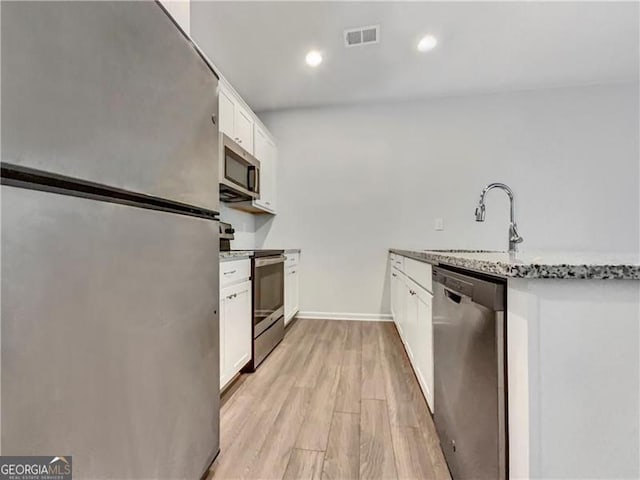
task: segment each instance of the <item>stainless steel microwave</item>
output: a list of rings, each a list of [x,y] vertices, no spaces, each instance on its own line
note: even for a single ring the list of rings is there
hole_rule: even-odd
[[[260,188],[260,162],[252,155],[232,139],[225,134],[221,134],[220,177],[220,200],[226,202],[240,202],[249,200],[259,198]]]

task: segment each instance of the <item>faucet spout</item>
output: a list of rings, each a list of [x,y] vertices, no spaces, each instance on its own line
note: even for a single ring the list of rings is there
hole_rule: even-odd
[[[478,205],[475,210],[476,222],[483,222],[485,219],[485,213],[486,209],[485,204],[485,197],[488,192],[493,189],[496,188],[503,190],[508,196],[510,201],[510,215],[509,236],[508,240],[509,244],[509,252],[513,253],[517,251],[517,245],[523,242],[523,237],[519,235],[515,218],[515,207],[514,194],[510,187],[502,183],[490,183],[481,193]]]

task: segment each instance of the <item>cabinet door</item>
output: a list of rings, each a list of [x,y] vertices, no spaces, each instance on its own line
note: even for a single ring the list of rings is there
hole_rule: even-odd
[[[219,130],[232,138],[235,138],[234,131],[235,104],[229,94],[220,88],[219,95]]]
[[[275,154],[276,150],[274,145],[263,130],[256,126],[255,129],[255,141],[254,145],[256,158],[260,161],[260,198],[255,200],[255,204],[263,208],[271,211],[275,211]]]
[[[251,282],[247,281],[239,285],[228,287],[229,292],[226,298],[225,350],[225,361],[232,378],[250,360],[251,356],[252,330],[251,325],[252,321],[251,302]]]
[[[267,205],[272,211],[276,212],[277,184],[277,149],[274,143],[269,139],[269,153],[270,151],[269,160],[269,172],[270,176],[269,187],[269,196],[267,199]]]
[[[285,326],[292,319],[299,310],[299,278],[298,265],[287,268],[285,275]]]
[[[292,288],[292,272],[295,267],[291,267],[286,269],[285,273],[284,284],[284,309],[285,325],[289,323],[293,315]]]
[[[398,307],[399,301],[398,297],[400,293],[399,287],[399,283],[398,272],[391,268],[390,269],[390,305],[392,317],[397,326],[399,322],[399,314]]]
[[[409,357],[412,363],[414,360],[414,354],[412,340],[416,334],[416,328],[417,304],[415,291],[410,283],[412,283],[408,278],[404,278],[403,287],[404,291],[403,330],[405,346]]]
[[[292,282],[292,314],[295,315],[299,310],[299,266],[295,266],[297,267],[293,267],[291,284]]]
[[[225,341],[227,314],[226,312],[227,300],[229,288],[220,290],[219,322],[219,340],[220,364],[219,368],[220,372],[220,388],[221,390],[230,379],[226,360],[226,339]]]
[[[243,108],[240,105],[236,104],[234,118],[234,138],[243,148],[252,154],[254,154],[253,136],[253,120],[250,114]]]
[[[406,327],[406,311],[408,291],[406,287],[404,278],[400,273],[396,271],[395,284],[395,298],[396,318],[397,316],[396,324],[402,340],[405,343],[406,335],[405,329]]]
[[[434,412],[433,390],[434,386],[433,342],[432,313],[432,294],[421,288],[417,289],[416,302],[417,309],[416,316],[416,330],[415,339],[412,339],[415,362],[414,368],[420,384],[430,409]]]
[[[270,194],[270,156],[269,145],[267,137],[263,130],[256,126],[254,132],[254,142],[255,156],[260,162],[260,197],[253,202],[260,207],[268,208],[267,204]]]

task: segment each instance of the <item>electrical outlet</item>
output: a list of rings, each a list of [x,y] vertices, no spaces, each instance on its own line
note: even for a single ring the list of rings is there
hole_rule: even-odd
[[[440,231],[444,230],[444,220],[441,218],[436,218],[434,224],[434,228],[436,231]]]

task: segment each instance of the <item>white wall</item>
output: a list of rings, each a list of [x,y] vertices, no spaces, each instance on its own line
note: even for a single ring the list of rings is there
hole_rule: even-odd
[[[475,223],[473,213],[481,189],[493,180],[508,183],[516,193],[517,220],[525,240],[522,249],[639,251],[639,196],[638,85],[616,85],[542,90],[516,93],[448,98],[390,104],[320,108],[267,112],[260,116],[278,140],[278,216],[256,218],[256,243],[266,247],[300,247],[304,251],[301,272],[301,311],[388,314],[386,256],[388,247],[415,248],[473,248],[504,249],[507,245],[508,201],[502,192],[494,191],[488,195],[486,223]],[[433,231],[434,218],[444,218],[445,231]]]
[[[256,247],[255,222],[254,215],[240,210],[233,209],[226,204],[221,202],[220,205],[220,219],[224,222],[230,223],[234,227],[235,233],[231,245],[231,249],[252,249]]]

